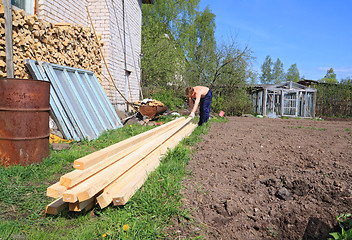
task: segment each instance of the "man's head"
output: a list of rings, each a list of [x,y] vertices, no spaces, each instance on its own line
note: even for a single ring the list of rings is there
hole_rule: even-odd
[[[186,95],[190,97],[193,95],[194,91],[193,87],[187,87],[186,90]]]

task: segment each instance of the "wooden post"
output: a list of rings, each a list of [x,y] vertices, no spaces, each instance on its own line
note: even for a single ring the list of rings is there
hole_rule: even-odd
[[[5,0],[3,1],[4,5],[4,9],[5,29],[5,35],[6,63],[6,68],[7,78],[14,78],[14,74],[13,55],[13,50],[12,29],[12,9],[11,0]]]
[[[307,93],[305,90],[304,103],[306,107],[305,109],[304,107],[304,117],[306,117],[307,113],[311,118],[311,115],[308,108],[309,107],[308,102],[307,100],[306,102],[307,98]]]
[[[284,114],[284,105],[285,101],[284,96],[284,92],[285,91],[281,90],[281,116],[285,115]]]
[[[276,110],[275,112],[276,106],[276,101],[275,94],[275,90],[273,90],[273,113],[277,114],[276,113]]]
[[[295,113],[295,117],[299,116],[298,115],[298,100],[299,98],[298,91],[296,91],[296,100]]]
[[[263,111],[262,115],[265,116],[266,116],[266,111],[267,97],[267,89],[264,89],[263,98]]]
[[[313,99],[312,104],[312,114],[313,118],[315,118],[316,110],[316,99],[317,91],[314,91],[313,94],[312,101]]]

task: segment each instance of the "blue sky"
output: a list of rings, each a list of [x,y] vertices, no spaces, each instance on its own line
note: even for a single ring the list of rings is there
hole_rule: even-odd
[[[327,69],[333,68],[338,80],[352,75],[352,0],[281,0],[200,0],[200,10],[204,10],[207,5],[216,16],[216,30],[215,35],[218,42],[228,42],[233,36],[242,46],[248,45],[252,50],[255,57],[254,68],[260,74],[260,67],[268,54],[274,62],[278,57],[284,64],[285,72],[293,63],[297,64],[301,77],[303,76],[307,79],[318,80],[325,76]]]

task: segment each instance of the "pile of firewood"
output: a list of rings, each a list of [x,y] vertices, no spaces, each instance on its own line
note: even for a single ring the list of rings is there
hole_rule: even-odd
[[[191,134],[197,125],[192,123],[190,118],[186,119],[182,117],[163,125],[98,151],[79,159],[75,160],[74,164],[75,170],[60,177],[60,181],[47,188],[47,196],[58,199],[47,206],[46,213],[55,215],[66,208],[72,211],[76,211],[89,210],[98,203],[102,209],[113,203],[113,205],[124,205],[142,185],[150,174],[159,164],[161,156],[167,152],[167,149],[175,147],[183,138]]]
[[[165,106],[162,102],[154,99],[151,99],[147,101],[142,100],[144,101],[135,101],[135,104],[140,105],[156,106],[160,106],[161,107]]]
[[[84,69],[93,71],[101,82],[101,59],[99,45],[93,32],[90,28],[86,28],[81,26],[68,24],[52,24],[38,19],[36,15],[27,16],[23,10],[12,10],[13,22],[12,21],[13,34],[13,38],[14,72],[15,78],[31,78],[30,72],[25,66],[24,59],[31,59],[39,61],[43,61],[60,65]],[[0,77],[6,77],[6,63],[4,5],[0,4]]]

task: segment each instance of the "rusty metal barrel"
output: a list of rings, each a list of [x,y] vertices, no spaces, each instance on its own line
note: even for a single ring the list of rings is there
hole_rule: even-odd
[[[0,79],[0,165],[4,166],[17,165],[27,165],[41,162],[43,158],[49,156],[49,137],[50,133],[49,124],[49,110],[50,88],[50,82],[27,79],[7,79]]]

